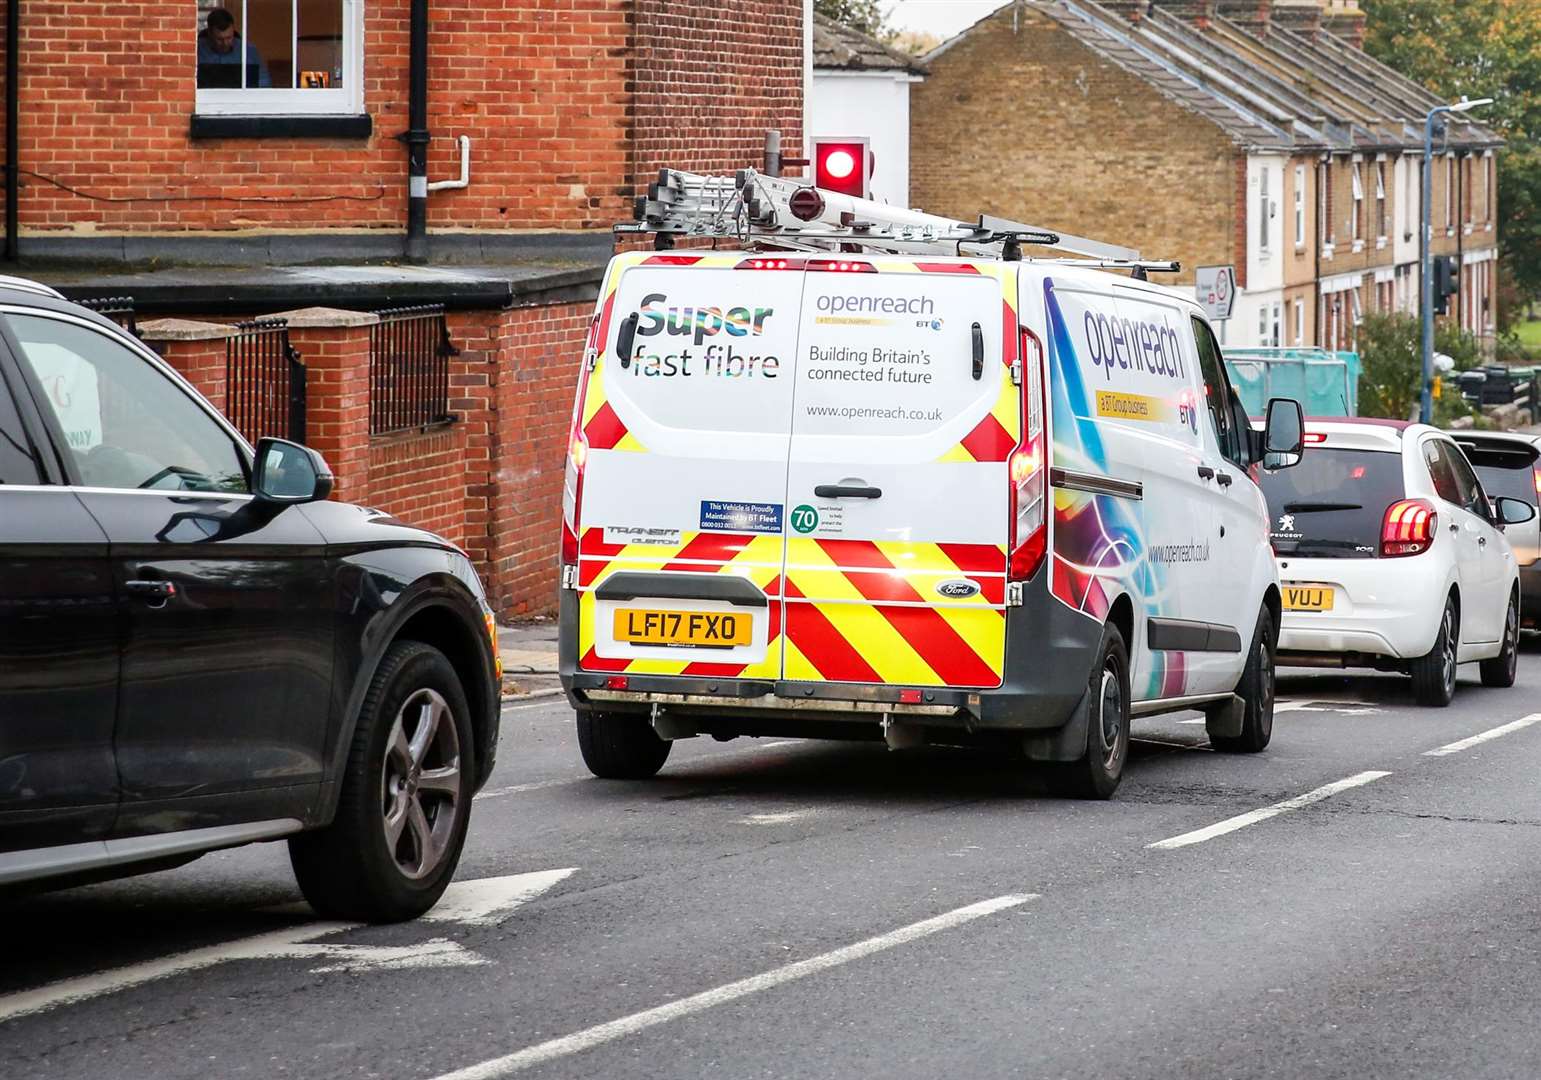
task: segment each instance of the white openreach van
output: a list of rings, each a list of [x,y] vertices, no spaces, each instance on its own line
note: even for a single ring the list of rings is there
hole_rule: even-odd
[[[1125,766],[1131,716],[1203,707],[1216,749],[1258,752],[1270,741],[1279,597],[1264,500],[1248,473],[1265,453],[1299,456],[1299,405],[1273,402],[1264,434],[1255,433],[1229,386],[1215,338],[1193,301],[1130,275],[1057,260],[1021,260],[1014,239],[1057,240],[933,219],[1005,252],[963,256],[881,250],[905,245],[874,204],[844,200],[875,220],[816,218],[804,232],[778,225],[754,232],[762,250],[634,252],[611,261],[581,367],[568,459],[562,540],[561,667],[587,765],[600,777],[647,777],[661,768],[673,739],[701,734],[887,739],[889,745],[997,743],[1028,760],[1057,763],[1051,773],[1070,795],[1109,797]],[[748,174],[750,223],[775,219],[786,184]],[[679,220],[678,198],[652,224]]]

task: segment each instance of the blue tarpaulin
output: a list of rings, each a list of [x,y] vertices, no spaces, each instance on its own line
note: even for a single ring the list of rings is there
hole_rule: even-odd
[[[1281,397],[1298,399],[1306,416],[1357,416],[1357,394],[1360,364],[1357,353],[1311,348],[1242,348],[1225,350],[1225,357],[1232,382],[1249,415],[1262,416],[1269,398]]]

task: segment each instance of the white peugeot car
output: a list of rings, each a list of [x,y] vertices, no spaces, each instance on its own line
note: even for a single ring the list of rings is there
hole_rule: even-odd
[[[1518,566],[1503,526],[1530,521],[1536,510],[1525,501],[1504,497],[1490,500],[1463,452],[1446,434],[1432,427],[1385,420],[1308,420],[1303,457],[1294,468],[1261,471],[1281,585],[1283,610],[1277,663],[1316,666],[1368,667],[1411,674],[1419,703],[1444,707],[1452,700],[1458,663],[1479,662],[1483,684],[1504,688],[1514,684],[1519,622]]]

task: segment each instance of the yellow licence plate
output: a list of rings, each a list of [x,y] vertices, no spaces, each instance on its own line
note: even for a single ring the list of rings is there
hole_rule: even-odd
[[[749,614],[667,610],[623,609],[614,613],[614,640],[633,644],[709,648],[729,648],[749,644],[752,639],[753,621]]]
[[[1283,591],[1283,606],[1285,610],[1296,611],[1332,611],[1334,599],[1334,588],[1322,586],[1284,586]]]

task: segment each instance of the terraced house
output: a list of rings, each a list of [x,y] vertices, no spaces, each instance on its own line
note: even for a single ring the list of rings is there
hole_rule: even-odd
[[[917,204],[939,213],[994,212],[1138,247],[1148,256],[1182,260],[1178,284],[1191,284],[1198,266],[1234,264],[1240,289],[1225,344],[1350,347],[1365,312],[1418,309],[1421,130],[1427,111],[1444,102],[1360,51],[1365,15],[1350,0],[1015,0],[926,56],[930,78],[912,89],[912,187]],[[1478,123],[1455,119],[1435,142],[1432,251],[1460,260],[1460,295],[1449,316],[1479,336],[1493,335],[1498,201],[1494,157],[1502,141]]]

